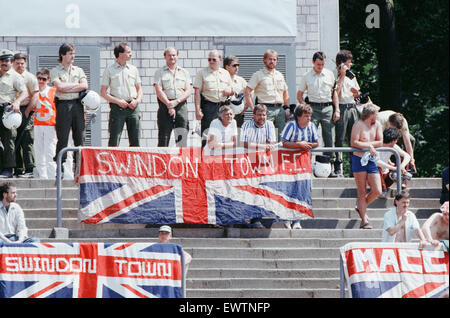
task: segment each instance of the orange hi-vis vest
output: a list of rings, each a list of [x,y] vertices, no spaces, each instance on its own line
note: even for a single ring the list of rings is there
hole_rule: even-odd
[[[56,114],[55,97],[56,87],[47,87],[43,92],[39,91],[38,94],[39,100],[37,104],[35,112],[34,125],[41,125],[54,126],[56,122]]]

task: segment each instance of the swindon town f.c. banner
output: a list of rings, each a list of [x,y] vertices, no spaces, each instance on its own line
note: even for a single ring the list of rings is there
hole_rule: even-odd
[[[241,148],[233,149],[232,153],[215,156],[204,156],[201,148],[128,148],[124,149],[98,148],[82,148],[81,153],[81,164],[79,181],[80,195],[79,220],[86,223],[95,224],[108,222],[119,223],[154,224],[192,223],[226,225],[233,224],[245,224],[248,219],[266,217],[276,220],[295,220],[313,217],[311,206],[311,166],[310,153],[283,149],[266,152],[247,153]]]
[[[182,250],[181,246],[175,244],[121,243],[108,244],[104,243],[47,243],[13,244],[0,243],[0,298],[178,298],[183,297],[183,281]]]
[[[419,250],[419,243],[383,243],[350,243],[340,248],[342,262],[345,278],[350,296],[354,298],[436,298],[449,291],[449,253],[442,243],[438,248],[431,245]]]

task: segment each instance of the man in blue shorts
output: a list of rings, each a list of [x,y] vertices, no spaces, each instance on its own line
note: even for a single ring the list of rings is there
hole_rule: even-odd
[[[365,151],[360,152],[354,152],[352,155],[352,171],[354,175],[358,196],[356,210],[359,214],[361,218],[361,224],[360,228],[365,229],[372,229],[367,216],[367,206],[377,198],[381,193],[381,179],[375,162],[371,160],[364,162],[366,160],[361,160],[364,155]],[[372,104],[367,104],[362,111],[361,119],[354,124],[351,135],[351,146],[355,148],[364,149],[368,149],[372,157],[377,157],[376,147],[381,147],[383,142],[383,136],[381,124],[376,120],[379,108]],[[366,194],[366,183],[369,183],[370,188],[370,192]]]

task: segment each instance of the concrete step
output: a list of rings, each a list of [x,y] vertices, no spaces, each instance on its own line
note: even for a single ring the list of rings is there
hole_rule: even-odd
[[[358,219],[359,217],[358,213],[352,208],[338,208],[334,209],[330,208],[314,208],[313,212],[315,219]],[[56,216],[57,214],[56,209],[40,208],[25,208],[24,212],[27,222],[35,219],[42,218],[54,219],[56,223]],[[427,219],[434,213],[439,211],[435,208],[409,208],[415,214],[418,219]],[[63,219],[77,219],[78,215],[78,208],[63,208],[62,215],[63,213]],[[378,209],[368,208],[368,214],[373,218],[383,218],[388,209],[384,208],[376,208]]]
[[[199,268],[205,269],[206,268],[220,268],[224,269],[235,268],[282,269],[300,269],[307,268],[328,269],[330,268],[335,269],[339,268],[339,259],[335,258],[323,258],[319,259],[315,258],[295,259],[245,259],[209,258],[194,258],[189,266],[189,270]]]
[[[344,246],[344,245],[355,241],[354,239],[312,239],[308,238],[266,239],[244,239],[222,238],[214,238],[206,240],[202,238],[180,238],[178,239],[172,239],[171,242],[180,245],[184,248],[188,248],[193,249],[197,247],[214,249],[227,247],[228,248],[247,248],[251,249],[256,248],[311,248],[315,247],[332,248]],[[132,238],[124,238],[111,237],[109,238],[81,238],[59,239],[52,239],[53,242],[90,242],[94,240],[100,242],[138,242],[157,243],[159,239],[155,238],[138,237]],[[373,242],[378,240],[373,239],[361,238],[358,242]]]
[[[269,278],[216,278],[194,279],[190,279],[188,273],[186,281],[186,288],[191,289],[195,288],[208,289],[223,289],[227,288],[234,289],[238,288],[253,289],[299,289],[303,288],[308,289],[315,289],[320,288],[331,289],[335,288],[339,291],[339,278],[279,278],[275,279]]]
[[[354,208],[356,205],[356,198],[325,198],[318,200],[313,200],[312,205],[313,209],[316,208]],[[440,207],[439,199],[435,198],[430,199],[428,198],[411,198],[410,203],[411,208],[434,208],[439,209]],[[394,198],[382,199],[378,198],[369,205],[369,208],[384,208],[388,209],[394,206]]]
[[[364,238],[377,240],[381,237],[382,229],[365,230],[361,229],[304,229],[300,230],[276,229],[251,229],[235,228],[231,229],[225,228],[190,228],[176,227],[180,225],[173,225],[173,238],[206,238],[210,239],[215,238],[268,238],[272,239],[277,238],[314,238],[323,239],[346,238],[351,239]],[[69,229],[70,234],[70,238],[94,238],[98,239],[107,238],[116,238],[121,239],[141,237],[154,238],[158,236],[158,226],[150,228],[136,228],[137,225],[127,224],[102,224],[100,225],[90,225],[91,229],[81,230],[75,230]]]
[[[56,197],[54,198],[48,198],[43,200],[34,198],[18,198],[16,202],[24,209],[56,209],[57,205],[57,201]],[[69,199],[65,198],[66,199],[62,199],[62,208],[79,208],[79,202],[78,198],[73,198]]]
[[[356,188],[354,178],[312,178],[312,188]],[[422,188],[441,188],[441,178],[413,178],[407,182],[408,188],[413,188],[417,187]],[[391,186],[394,188],[396,186]]]
[[[334,288],[308,289],[304,288],[296,289],[298,288],[282,289],[260,289],[256,288],[252,289],[245,288],[239,289],[237,288],[215,289],[194,288],[196,289],[186,289],[186,294],[187,298],[340,298],[340,290]]]
[[[15,178],[9,180],[14,183],[16,185],[18,190],[24,189],[43,188],[56,188],[56,180],[54,179],[38,179],[32,178],[30,179]],[[74,180],[63,180],[62,179],[61,184],[63,188],[77,188],[77,186]]]
[[[346,188],[334,188],[330,187],[322,188],[312,188],[312,197],[313,201],[318,199],[325,198],[357,198],[357,191],[354,184],[353,186]],[[409,188],[408,190],[412,198],[440,198],[441,187],[431,188],[415,187],[417,188]],[[395,195],[396,191],[395,187],[391,187],[388,194],[392,199]]]
[[[265,279],[269,278],[272,280],[285,279],[289,278],[298,280],[303,279],[307,279],[312,277],[319,278],[325,278],[334,279],[339,276],[339,270],[334,268],[320,269],[311,268],[307,269],[263,269],[255,268],[249,269],[248,267],[242,268],[225,269],[219,268],[208,268],[198,269],[189,267],[188,274],[189,279],[201,279],[212,278],[235,279],[239,278],[246,279],[261,278]]]
[[[267,259],[282,258],[309,258],[316,257],[318,258],[339,257],[339,250],[335,248],[257,248],[250,249],[246,248],[218,248],[214,249],[208,248],[197,247],[195,248],[185,248],[186,251],[191,254],[193,258],[213,258],[219,255],[226,258],[248,258],[252,259],[259,258]]]
[[[336,209],[328,208],[313,208],[313,213],[315,218],[320,218],[329,219],[333,218],[342,219],[352,219],[359,218],[359,214],[352,208],[340,208]],[[410,208],[409,210],[415,214],[417,219],[426,219],[434,213],[439,211],[435,208]],[[388,211],[388,208],[369,208],[367,213],[374,218],[383,218],[385,213]]]
[[[361,221],[359,217],[351,219],[323,218],[318,218],[303,220],[300,223],[303,228],[316,229],[357,229],[361,225]],[[27,228],[52,228],[57,226],[56,218],[27,218]],[[79,229],[81,230],[90,226],[79,222],[77,218],[63,218],[62,223],[62,227],[74,230]],[[373,227],[382,229],[383,225],[383,218],[375,218],[369,212],[368,214],[370,218],[370,223]],[[427,219],[418,219],[420,225],[422,225]],[[278,227],[283,228],[281,224]]]
[[[24,188],[18,189],[18,199],[22,198],[33,199],[57,199],[57,191],[56,187],[52,188],[44,188]],[[77,199],[79,196],[79,192],[78,188],[70,187],[72,188],[62,188],[61,193],[63,199]]]

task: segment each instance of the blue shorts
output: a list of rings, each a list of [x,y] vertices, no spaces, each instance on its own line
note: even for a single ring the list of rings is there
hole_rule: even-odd
[[[369,160],[367,165],[362,167],[361,162],[361,157],[352,154],[351,161],[352,167],[352,171],[353,173],[358,172],[366,172],[370,174],[374,174],[377,173],[378,175],[379,171],[378,168],[375,162]]]

